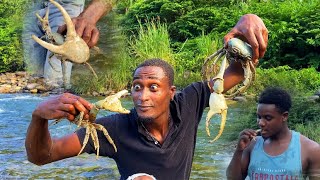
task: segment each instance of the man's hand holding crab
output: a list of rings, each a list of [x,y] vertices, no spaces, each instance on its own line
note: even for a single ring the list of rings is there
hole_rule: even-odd
[[[263,57],[266,51],[268,42],[268,31],[265,25],[261,19],[257,15],[253,14],[245,14],[247,15],[243,15],[235,26],[224,38],[225,46],[229,45],[227,43],[230,39],[235,37],[240,39],[250,44],[253,51],[253,55],[252,60],[255,65],[258,65],[259,59]]]
[[[47,101],[45,101],[38,105],[38,106],[34,112],[33,111],[33,116],[39,117],[41,119],[51,120],[54,119],[60,119],[64,118],[69,120],[70,122],[74,121],[75,117],[79,115],[80,112],[84,112],[84,118],[89,118],[89,112],[93,105],[89,102],[82,98],[68,93],[61,94],[63,95],[53,97]]]

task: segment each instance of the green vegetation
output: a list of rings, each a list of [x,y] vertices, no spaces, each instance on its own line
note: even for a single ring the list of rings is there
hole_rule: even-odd
[[[23,21],[22,16],[26,8],[25,4],[29,0],[20,0],[16,1],[6,0],[2,0],[0,3],[0,61],[0,73],[3,72],[14,71],[23,69],[23,60],[22,49],[21,34],[23,25]]]
[[[163,23],[167,24],[170,37],[171,38],[174,50],[179,51],[186,41],[198,38],[204,34],[210,36],[215,36],[221,39],[235,24],[243,14],[251,13],[256,14],[263,19],[269,31],[269,41],[268,50],[263,59],[261,59],[260,67],[267,68],[287,65],[292,68],[296,69],[312,67],[320,69],[319,53],[320,37],[320,13],[318,10],[320,7],[320,2],[316,0],[304,1],[299,0],[271,1],[260,1],[256,0],[244,1],[231,1],[211,0],[207,1],[197,0],[149,0],[145,1],[131,1],[130,10],[125,13],[122,21],[122,25],[129,36],[138,32],[140,21],[144,24],[150,19],[157,18]],[[119,12],[122,13],[123,6],[120,2]],[[192,57],[193,53],[191,48],[189,52]]]

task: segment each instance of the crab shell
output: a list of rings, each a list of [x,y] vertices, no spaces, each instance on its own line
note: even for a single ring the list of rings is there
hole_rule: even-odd
[[[53,53],[61,55],[64,59],[67,59],[72,62],[81,64],[86,62],[89,58],[90,54],[89,48],[85,41],[78,35],[77,34],[73,23],[70,17],[64,8],[58,3],[52,0],[49,1],[56,6],[61,12],[64,18],[65,22],[67,26],[67,32],[66,36],[65,41],[62,45],[54,45],[46,42],[40,39],[34,35],[32,35],[32,38],[38,43]]]

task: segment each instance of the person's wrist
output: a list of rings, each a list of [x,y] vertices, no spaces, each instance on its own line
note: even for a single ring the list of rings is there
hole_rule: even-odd
[[[47,121],[49,120],[44,118],[41,116],[41,110],[40,112],[39,108],[37,108],[33,111],[32,116],[32,118],[33,120],[45,122],[44,120],[48,120]]]
[[[240,146],[237,146],[235,152],[238,153],[243,153],[244,149],[239,147]]]

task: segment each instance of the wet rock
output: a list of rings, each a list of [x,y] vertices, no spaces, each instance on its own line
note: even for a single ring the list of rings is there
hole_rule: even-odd
[[[27,73],[22,71],[19,71],[15,73],[17,75],[15,76],[19,76],[23,77],[27,76]]]
[[[100,94],[97,92],[95,91],[91,93],[93,94],[91,95],[95,96],[99,96]]]
[[[11,88],[6,86],[0,86],[0,93],[9,93]]]
[[[53,94],[61,94],[65,92],[65,89],[63,88],[56,88],[54,89],[53,89],[50,91],[52,95]]]
[[[28,90],[31,90],[36,88],[36,87],[40,85],[36,83],[30,83],[29,85],[28,83],[26,87],[24,87]]]
[[[31,89],[30,92],[33,93],[38,93],[38,89]]]

